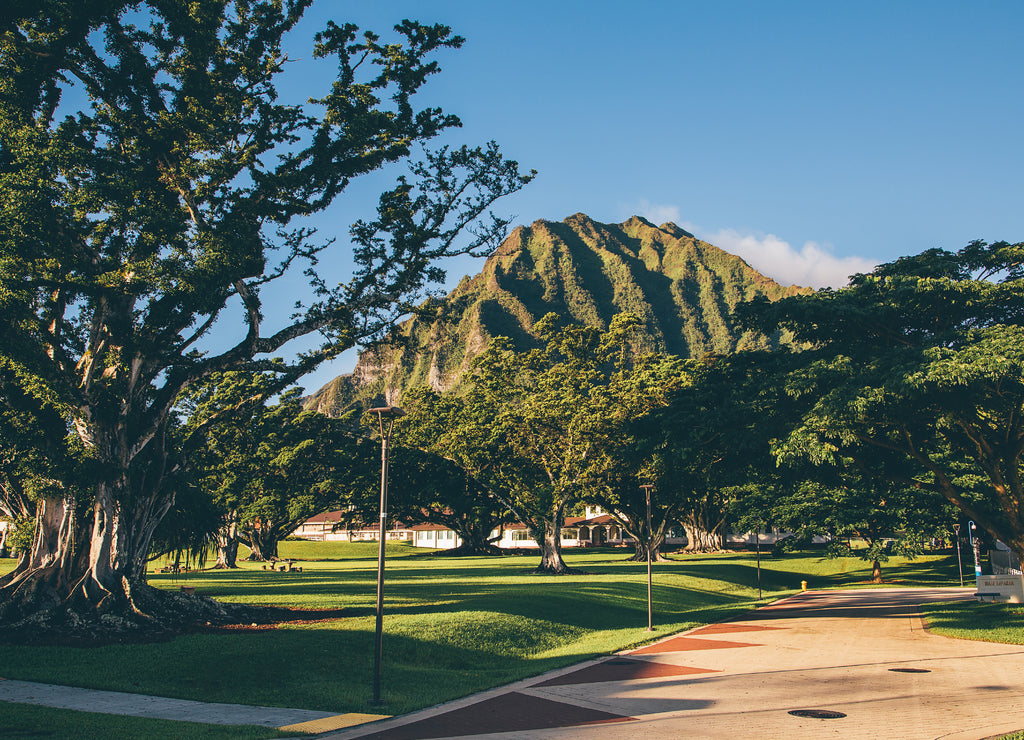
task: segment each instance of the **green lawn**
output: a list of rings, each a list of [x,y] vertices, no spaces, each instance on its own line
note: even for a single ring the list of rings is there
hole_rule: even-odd
[[[91,713],[29,705],[0,702],[0,736],[6,740],[26,740],[40,738],[66,738],[108,740],[180,740],[183,736],[193,740],[263,740],[273,738],[296,737],[295,733],[287,733],[255,726],[226,726]]]
[[[624,562],[627,551],[608,549],[569,551],[567,561],[587,574],[557,577],[532,575],[538,556],[470,557],[454,558],[389,544],[385,601],[383,691],[387,713],[399,714],[643,642],[702,623],[717,621],[796,591],[802,579],[813,589],[865,585],[870,576],[869,564],[854,558],[828,560],[815,553],[762,558],[763,601],[757,601],[755,557],[748,553],[682,557],[654,566],[654,634],[646,633],[646,564]],[[151,575],[151,583],[160,587],[195,586],[196,592],[226,601],[320,609],[344,609],[345,617],[277,628],[187,635],[165,642],[83,649],[0,646],[0,676],[78,686],[210,701],[298,707],[343,713],[366,711],[371,688],[377,544],[284,542],[280,555],[304,559],[302,573],[270,572],[251,562],[234,571],[201,571],[178,575]],[[956,558],[933,554],[908,562],[896,559],[887,564],[886,577],[905,585],[954,585]]]
[[[955,638],[1014,644],[1024,644],[1024,604],[981,603],[974,601],[927,604],[923,607],[929,630],[936,634]]]

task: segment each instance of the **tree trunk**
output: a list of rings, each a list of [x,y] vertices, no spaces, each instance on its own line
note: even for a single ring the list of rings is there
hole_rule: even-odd
[[[683,526],[688,540],[684,550],[688,552],[718,552],[724,548],[724,540],[719,526],[709,531],[706,527],[692,522],[684,521]]]
[[[267,561],[277,559],[278,555],[278,539],[274,529],[269,527],[262,527],[257,525],[247,530],[247,544],[251,551],[248,561]]]
[[[561,526],[563,519],[562,515],[557,515],[554,521],[546,519],[543,523],[544,528],[539,538],[534,534],[541,549],[541,561],[535,572],[537,573],[556,574],[560,575],[575,572],[566,565],[561,554]]]
[[[882,572],[880,562],[878,559],[874,559],[872,565],[872,582],[875,584],[882,584]]]
[[[15,572],[0,580],[0,618],[6,638],[27,641],[46,639],[47,633],[67,638],[83,637],[91,639],[112,633],[122,635],[135,631],[157,632],[199,621],[225,620],[228,612],[214,601],[157,591],[145,583],[145,568],[153,531],[171,504],[171,496],[156,492],[128,491],[128,475],[98,484],[89,516],[83,519],[72,495],[40,499],[37,505],[35,534],[31,550]],[[123,500],[132,502],[130,508],[122,504]]]
[[[651,551],[650,555],[653,562],[667,562],[668,559],[663,556],[661,552],[661,547],[664,543],[665,537],[664,533],[656,532],[650,548]],[[648,551],[647,542],[634,537],[635,553],[632,557],[628,558],[626,562],[647,562],[648,556]]]
[[[79,573],[84,569],[86,553],[82,547],[76,548],[83,536],[83,529],[76,520],[74,498],[70,494],[65,497],[45,497],[37,503],[35,534],[31,548],[27,553],[22,553],[16,570],[0,579],[0,623],[16,622],[35,610],[52,608],[62,603],[71,592]]]
[[[237,568],[237,554],[240,542],[235,538],[223,538],[218,534],[217,543],[217,561],[213,569],[233,569]]]
[[[447,526],[453,529],[462,542],[457,548],[441,551],[441,554],[452,556],[473,555],[501,555],[501,549],[494,545],[490,534],[494,527],[489,523],[470,522],[463,520],[448,522]]]
[[[217,561],[213,568],[217,569],[232,569],[238,567],[236,562],[239,544],[237,519],[231,514],[227,523],[216,534],[217,552]]]

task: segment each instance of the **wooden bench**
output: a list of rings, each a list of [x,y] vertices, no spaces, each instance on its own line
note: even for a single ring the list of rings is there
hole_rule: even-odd
[[[1009,597],[1005,594],[998,592],[978,592],[973,595],[979,602],[997,602],[1008,601]]]

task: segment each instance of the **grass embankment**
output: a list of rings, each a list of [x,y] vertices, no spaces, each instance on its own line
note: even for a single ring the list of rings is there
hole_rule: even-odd
[[[606,549],[568,552],[567,561],[587,574],[555,577],[532,575],[536,555],[487,558],[438,556],[402,545],[389,545],[386,588],[383,690],[387,713],[403,713],[630,646],[703,623],[718,621],[797,590],[802,579],[815,589],[867,584],[870,564],[851,558],[828,560],[815,553],[762,558],[763,601],[757,601],[755,558],[750,553],[683,557],[654,567],[655,634],[646,633],[646,564],[624,562],[625,551]],[[366,712],[371,683],[376,573],[376,543],[282,543],[281,557],[303,558],[301,574],[263,571],[259,564],[243,563],[240,570],[151,575],[151,583],[160,587],[195,586],[195,591],[224,601],[279,605],[305,609],[344,609],[342,618],[263,629],[184,635],[168,642],[83,648],[0,646],[0,674],[4,677],[208,701],[295,707],[340,712]],[[905,585],[953,585],[956,559],[937,555],[887,563],[886,578]]]
[[[923,608],[929,630],[935,634],[954,638],[1013,644],[1024,644],[1024,604],[981,603],[974,601],[925,604]]]

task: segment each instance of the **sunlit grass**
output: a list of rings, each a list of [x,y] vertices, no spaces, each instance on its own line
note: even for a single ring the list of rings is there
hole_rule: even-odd
[[[954,638],[1013,644],[1024,644],[1024,605],[1018,604],[984,603],[974,601],[925,604],[923,608],[929,630],[936,634]]]
[[[754,553],[680,556],[654,566],[654,634],[646,632],[646,564],[626,562],[628,551],[609,549],[570,551],[565,557],[581,574],[553,577],[532,574],[538,556],[450,557],[392,543],[388,548],[385,595],[384,692],[388,713],[401,713],[624,648],[703,623],[717,621],[796,591],[804,579],[812,589],[862,585],[870,579],[870,564],[854,558],[828,560],[815,552],[762,558],[762,601],[757,600],[757,574]],[[295,707],[337,712],[364,711],[371,692],[377,543],[328,543],[284,542],[281,557],[304,557],[301,572],[266,571],[257,563],[241,561],[239,570],[150,575],[151,583],[162,588],[195,587],[195,592],[228,602],[343,611],[340,618],[268,629],[185,635],[166,642],[87,648],[0,646],[0,676],[199,700]],[[956,559],[934,554],[909,562],[896,559],[887,564],[886,575],[903,584],[954,584]]]

